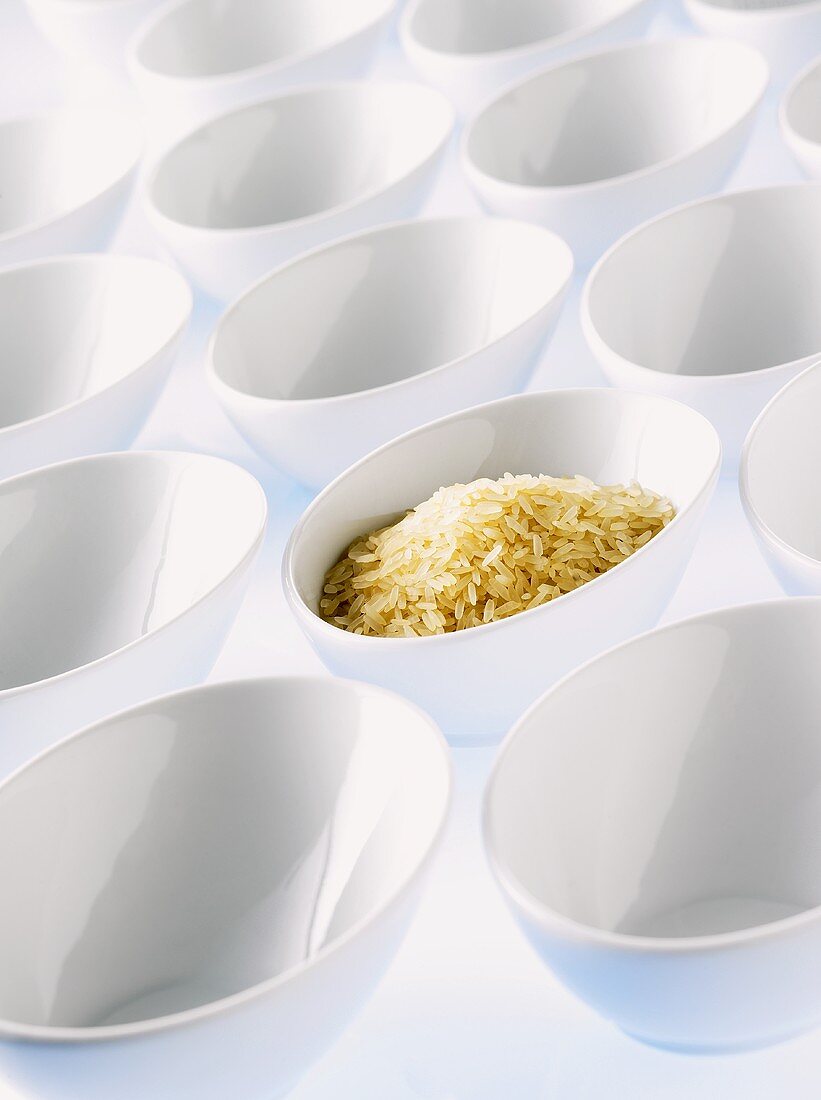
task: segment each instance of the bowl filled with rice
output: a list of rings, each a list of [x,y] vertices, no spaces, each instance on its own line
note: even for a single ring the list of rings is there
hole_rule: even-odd
[[[668,399],[603,388],[526,394],[491,402],[432,422],[381,447],[343,473],[312,501],[291,535],[282,563],[286,597],[303,631],[331,672],[392,687],[427,709],[455,741],[497,738],[532,700],[572,668],[606,648],[654,624],[674,592],[689,556],[720,469],[721,445],[712,424],[694,410]]]

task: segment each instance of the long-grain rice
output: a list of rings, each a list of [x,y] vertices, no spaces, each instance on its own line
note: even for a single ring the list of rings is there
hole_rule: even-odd
[[[507,474],[499,480],[480,479],[469,484],[444,487],[394,524],[356,539],[326,577],[319,611],[324,619],[349,632],[382,637],[408,637],[441,634],[504,619],[567,593],[618,565],[653,537],[675,516],[671,501],[637,484],[600,486],[583,477],[562,478]]]

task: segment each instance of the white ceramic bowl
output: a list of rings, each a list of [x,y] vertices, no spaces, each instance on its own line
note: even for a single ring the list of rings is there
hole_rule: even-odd
[[[597,1011],[639,1040],[690,1053],[724,1053],[767,1045],[821,1023],[821,990],[816,979],[821,955],[821,866],[818,841],[821,789],[818,717],[821,706],[821,599],[784,599],[703,614],[632,640],[574,672],[541,699],[517,724],[502,748],[487,787],[484,810],[485,843],[504,895],[533,946],[562,982]]]
[[[590,273],[581,300],[581,320],[587,342],[612,384],[678,399],[698,409],[716,425],[723,442],[727,473],[735,473],[743,440],[752,422],[772,395],[821,353],[821,312],[817,308],[817,288],[821,283],[821,185],[801,184],[727,194],[680,208],[649,222],[618,242]]]
[[[59,257],[0,271],[0,478],[64,459],[127,446],[140,429],[165,382],[192,308],[191,291],[178,272],[153,260],[111,254]]]
[[[821,57],[816,57],[807,67],[800,72],[783,97],[780,105],[779,120],[782,137],[805,173],[812,178],[821,180]],[[821,36],[817,45],[821,50]]]
[[[383,82],[349,82],[314,87],[285,94],[216,118],[175,145],[161,159],[147,183],[147,210],[158,232],[191,278],[214,298],[233,297],[283,261],[335,238],[376,224],[415,213],[427,195],[453,125],[453,113],[442,95],[419,85]]]
[[[683,0],[686,10],[694,24],[704,32],[743,41],[761,50],[770,64],[773,81],[778,85],[789,79],[821,48],[821,0]]]
[[[198,688],[148,702],[71,737],[0,786],[0,871],[8,894],[0,912],[0,1059],[5,1078],[46,1100],[207,1100],[281,1096],[335,1038],[369,994],[401,941],[446,816],[451,790],[447,748],[431,720],[399,698],[371,687],[323,678],[237,681]]]
[[[741,498],[747,515],[767,562],[787,593],[821,595],[821,526],[818,521],[821,504],[821,436],[818,427],[821,422],[821,362],[817,362],[785,386],[766,406],[749,432],[742,454],[739,477]]]
[[[265,278],[222,317],[212,341],[208,361],[209,380],[222,406],[245,438],[266,458],[308,486],[321,486],[375,447],[431,418],[522,389],[558,316],[574,266],[566,243],[544,229],[517,222],[469,217],[398,223],[347,238],[298,259]]]
[[[74,59],[113,71],[119,76],[124,76],[125,51],[128,40],[143,20],[163,0],[26,0],[26,5],[33,20],[45,37],[58,49]]]
[[[356,77],[366,73],[387,29],[395,0],[282,0],[272,5],[269,0],[236,0],[227,6],[222,0],[172,0],[142,25],[129,46],[129,69],[149,111],[152,131],[162,142],[188,131],[216,114],[293,85]]]
[[[2,167],[2,200],[0,204],[0,266],[62,252],[89,251],[105,247],[116,228],[130,193],[141,149],[141,137],[133,117],[116,111],[71,109],[0,121],[0,163]],[[110,0],[93,0],[99,5]]]
[[[125,452],[83,458],[50,466],[0,482],[0,746],[0,776],[5,774],[66,733],[153,694],[197,682],[209,672],[236,613],[265,527],[266,505],[262,489],[251,475],[233,464],[209,456],[168,452]]]
[[[563,60],[580,52],[625,41],[643,34],[653,14],[654,0],[577,0],[571,3],[546,3],[542,0],[495,0],[478,4],[473,0],[412,0],[405,6],[400,23],[400,39],[409,61],[423,79],[444,91],[462,114],[469,114],[503,86],[547,63]]]
[[[569,242],[578,266],[587,267],[624,232],[670,206],[718,190],[740,156],[767,83],[767,65],[759,53],[740,43],[692,37],[642,42],[590,55],[542,71],[503,91],[464,128],[460,156],[468,180],[482,203],[491,212],[538,222],[560,233]]]
[[[357,676],[396,689],[432,712],[445,732],[456,739],[497,737],[545,687],[597,652],[654,623],[680,581],[718,475],[721,448],[714,429],[698,413],[674,402],[601,388],[525,394],[503,399],[437,420],[382,447],[342,474],[310,504],[291,535],[282,563],[286,596],[299,624],[326,665],[336,674]],[[505,474],[585,475],[603,484],[638,479],[644,486],[670,497],[679,513],[668,526],[632,556],[602,576],[545,605],[501,621],[455,633],[419,638],[375,638],[351,634],[323,621],[317,612],[325,575],[354,538],[393,521],[442,486]]]

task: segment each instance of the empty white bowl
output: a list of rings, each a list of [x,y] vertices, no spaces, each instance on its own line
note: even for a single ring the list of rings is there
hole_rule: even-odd
[[[286,597],[301,627],[328,668],[341,675],[351,675],[392,687],[424,706],[452,738],[497,737],[546,686],[595,653],[655,623],[681,578],[718,475],[721,445],[712,426],[698,413],[674,402],[601,388],[533,393],[506,398],[437,420],[380,448],[341,475],[311,503],[293,531],[282,562]],[[636,480],[671,499],[678,513],[671,523],[624,562],[572,592],[511,618],[455,633],[415,638],[378,638],[352,634],[322,620],[317,612],[326,573],[355,538],[391,522],[444,486],[507,473],[571,476],[579,473],[603,484]]]
[[[2,192],[0,198],[0,266],[62,252],[87,251],[103,248],[114,232],[129,197],[141,149],[141,137],[133,117],[116,111],[71,109],[0,121],[0,164],[2,168]],[[110,0],[94,0],[96,5]]]
[[[410,83],[348,82],[294,91],[219,117],[182,140],[162,157],[147,184],[148,215],[178,261],[198,285],[217,299],[234,296],[277,265],[330,239],[416,212],[426,196],[453,125],[453,114],[446,100],[437,92]]]
[[[420,76],[446,93],[463,115],[471,112],[503,86],[548,62],[563,60],[582,51],[620,42],[642,35],[653,14],[654,0],[582,0],[572,3],[546,3],[542,0],[493,0],[478,4],[473,0],[409,0],[400,20],[400,37],[405,54]]]
[[[559,314],[573,267],[572,254],[563,241],[545,230],[524,223],[469,217],[398,223],[347,238],[298,259],[265,278],[222,317],[212,340],[208,360],[209,381],[228,416],[259,453],[306,485],[320,487],[373,448],[431,418],[522,389]]]
[[[723,442],[727,472],[734,473],[746,433],[767,400],[821,353],[821,312],[816,308],[821,280],[821,185],[801,184],[727,194],[680,208],[649,222],[617,243],[592,270],[582,295],[581,318],[587,342],[612,384],[679,399],[699,410],[716,425]]]
[[[821,510],[821,436],[818,427],[821,422],[821,362],[817,362],[787,384],[766,406],[749,432],[742,454],[739,477],[741,497],[749,520],[767,561],[778,580],[789,594],[806,593],[821,595],[821,526],[817,520]]]
[[[685,7],[692,21],[704,32],[743,41],[761,50],[769,62],[774,82],[780,83],[788,79],[812,57],[819,52],[821,45],[821,0],[684,0]]]
[[[441,835],[451,792],[447,748],[431,720],[401,699],[374,688],[325,678],[240,681],[216,684],[150,701],[71,737],[0,786],[0,871],[8,894],[0,913],[0,1061],[6,1078],[45,1099],[215,1100],[281,1096],[337,1036],[380,978],[409,923],[425,869]]]
[[[767,82],[767,65],[759,53],[742,44],[694,37],[642,42],[594,54],[543,71],[502,92],[465,127],[460,154],[467,178],[483,205],[493,213],[533,220],[559,232],[569,242],[578,265],[588,266],[622,233],[672,205],[719,189],[743,149]]]
[[[74,59],[113,71],[118,76],[125,75],[124,67],[126,46],[130,37],[145,18],[163,0],[26,0],[26,5],[33,20],[45,37],[58,49]]]
[[[818,841],[821,783],[818,717],[821,707],[821,599],[779,600],[703,614],[632,640],[574,672],[539,701],[517,724],[502,748],[487,787],[484,810],[485,841],[490,860],[506,898],[530,942],[560,980],[597,1011],[643,1042],[693,1053],[724,1053],[773,1043],[821,1022],[821,993],[816,976],[821,950],[821,866]]]
[[[218,113],[293,85],[356,77],[365,74],[386,31],[395,0],[303,0],[235,0],[228,6],[220,0],[172,0],[142,25],[129,46],[129,67],[148,109],[153,132],[163,141],[189,130]]]
[[[171,268],[152,260],[111,254],[60,257],[0,271],[0,478],[68,458],[127,446],[138,432],[164,384],[191,311],[191,292],[183,278]]]
[[[250,568],[265,530],[266,502],[260,484],[242,468],[211,456],[166,452],[124,452],[83,458],[46,467],[0,482],[0,774],[5,774],[62,735],[100,717],[159,692],[194,683],[206,676],[217,656],[240,603]]]
[[[821,57],[816,57],[798,76],[786,92],[780,104],[779,119],[782,137],[805,173],[815,179],[821,179]],[[817,45],[821,48],[821,37]]]

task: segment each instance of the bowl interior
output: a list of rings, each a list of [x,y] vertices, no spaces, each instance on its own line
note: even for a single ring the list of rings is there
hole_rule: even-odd
[[[564,682],[528,715],[504,751],[487,793],[487,840],[504,877],[549,910],[593,928],[632,935],[682,937],[734,931],[788,916],[821,903],[821,742],[817,736],[821,689],[817,670],[821,649],[821,604],[817,600],[759,605],[697,619],[640,639],[602,657]]]
[[[103,192],[126,174],[137,158],[139,147],[133,124],[113,112],[77,111],[15,119],[0,124],[0,163],[3,167],[2,201],[0,205],[0,235],[40,224],[65,214]]]
[[[530,394],[494,402],[439,421],[386,445],[340,476],[308,509],[293,538],[287,559],[293,585],[306,606],[316,614],[326,573],[354,538],[393,521],[443,486],[467,482],[480,477],[500,478],[505,472],[571,476],[578,473],[604,484],[637,480],[644,486],[670,497],[679,512],[695,499],[716,469],[720,448],[710,423],[683,405],[650,397],[602,389]],[[384,645],[398,645],[397,639],[386,639]]]
[[[481,219],[458,219],[403,224],[341,242],[286,267],[245,296],[222,323],[213,347],[213,367],[225,384],[256,397],[297,400],[333,397],[399,381],[463,357],[496,340],[533,316],[561,291],[572,271],[572,258],[566,246],[553,235],[527,225]]]
[[[109,721],[41,758],[0,792],[0,871],[9,893],[0,913],[0,1016],[20,1024],[83,1027],[134,1022],[190,1009],[244,990],[310,960],[391,898],[412,874],[434,840],[446,810],[449,789],[448,764],[431,722],[393,696],[329,681],[240,681],[154,702]]]
[[[821,287],[821,186],[802,185],[730,194],[682,208],[647,224],[618,243],[594,272],[588,285],[588,318],[599,339],[623,359],[662,373],[702,376],[743,373],[795,362],[821,352],[821,312],[817,308]]]
[[[272,63],[295,60],[327,48],[348,37],[358,33],[379,19],[387,10],[386,0],[286,0],[234,0],[229,6],[220,0],[188,0],[170,11],[152,26],[139,45],[136,55],[140,64],[156,73],[177,78],[205,78],[235,73]]]
[[[21,686],[69,671],[112,652],[166,624],[218,585],[254,546],[264,520],[264,498],[257,482],[237,466],[203,456],[134,453],[69,462],[0,483],[0,690]]]
[[[704,6],[725,10],[741,12],[769,11],[776,12],[783,10],[799,9],[803,7],[817,4],[819,0],[699,0]]]
[[[154,262],[121,257],[98,257],[49,262],[20,268],[0,274],[0,391],[0,429],[55,410],[96,393],[122,379],[159,352],[185,321],[190,307],[190,291],[176,271]]]
[[[485,174],[512,184],[534,187],[559,187],[586,184],[628,174],[683,155],[717,138],[748,112],[766,85],[767,71],[763,58],[739,43],[693,39],[642,44],[577,60],[540,74],[499,97],[478,117],[468,137],[467,152],[474,165]]]
[[[412,18],[410,29],[413,38],[425,47],[439,52],[457,54],[481,54],[527,46],[541,41],[568,35],[582,34],[621,15],[635,5],[636,0],[561,0],[547,4],[542,0],[507,0],[506,4],[491,0],[483,0],[478,4],[469,0],[422,0]]]
[[[821,435],[818,430],[821,413],[821,367],[816,366],[786,387],[768,407],[750,437],[745,458],[745,477],[748,499],[760,520],[789,546],[821,562],[821,526],[817,520],[821,510]]]
[[[810,142],[821,143],[821,63],[817,63],[805,73],[789,94],[785,107],[786,121],[789,127],[800,137]]]
[[[186,225],[218,229],[238,229],[277,224],[316,215],[359,200],[398,181],[431,156],[448,134],[452,119],[445,100],[428,89],[415,85],[350,83],[291,94],[243,109],[208,124],[176,145],[161,161],[151,187],[152,200],[161,215]]]

